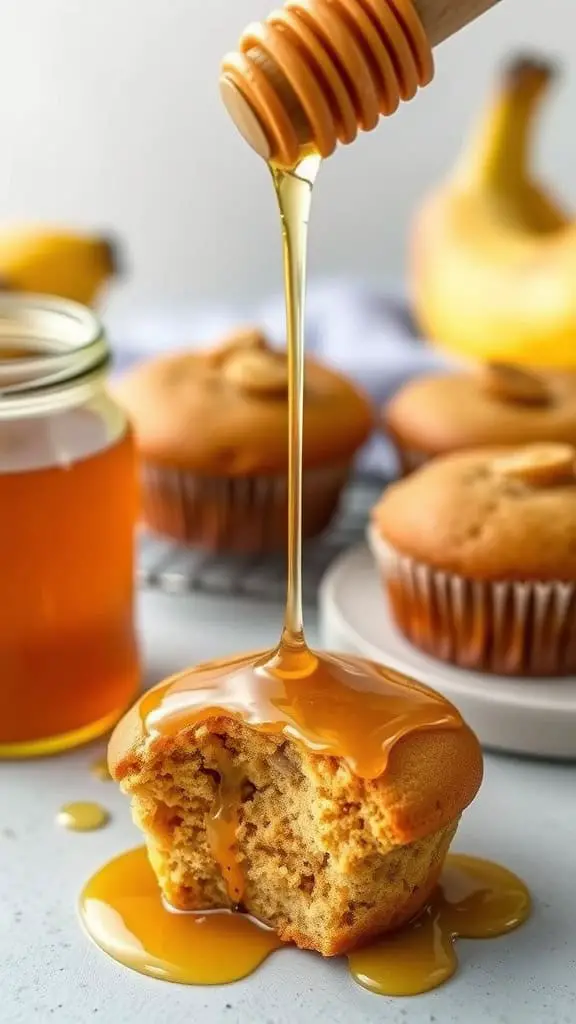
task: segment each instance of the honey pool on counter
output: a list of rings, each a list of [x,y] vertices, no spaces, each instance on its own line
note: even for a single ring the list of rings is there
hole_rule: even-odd
[[[227,910],[183,913],[165,906],[145,849],[140,847],[115,857],[90,879],[80,896],[80,913],[84,928],[97,945],[115,960],[134,971],[167,981],[198,985],[228,984],[252,973],[272,952],[289,948],[270,930],[248,915]],[[530,896],[523,882],[504,867],[478,858],[455,854],[448,857],[437,890],[425,911],[404,928],[347,954],[350,973],[357,983],[378,995],[413,996],[438,987],[452,977],[459,964],[453,942],[458,938],[489,938],[512,931],[526,920],[530,912]]]
[[[125,416],[104,391],[109,352],[102,330],[92,313],[78,305],[57,299],[7,295],[0,297],[0,692],[3,701],[0,722],[0,757],[22,757],[54,752],[82,743],[110,729],[136,692],[139,673],[133,618],[133,537],[137,511],[137,489],[133,440]]]

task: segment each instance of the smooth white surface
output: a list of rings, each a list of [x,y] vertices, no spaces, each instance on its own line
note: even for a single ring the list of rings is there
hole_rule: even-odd
[[[560,758],[576,758],[576,678],[519,680],[466,671],[431,658],[407,642],[394,625],[376,570],[373,557],[364,544],[341,555],[327,572],[320,593],[321,639],[325,647],[362,655],[391,665],[440,691],[458,707],[485,746],[509,752]]]
[[[460,972],[451,984],[416,999],[383,999],[361,989],[350,980],[343,960],[326,962],[315,956],[289,949],[273,956],[254,976],[232,986],[209,988],[173,986],[129,972],[107,958],[83,936],[74,911],[78,893],[90,874],[109,858],[140,841],[125,802],[113,784],[92,779],[87,768],[104,746],[100,744],[71,755],[36,762],[0,764],[0,1019],[3,1024],[159,1024],[191,1024],[381,1024],[573,1024],[576,998],[574,856],[576,841],[576,768],[490,756],[481,793],[465,816],[454,847],[501,861],[527,879],[535,897],[535,915],[524,928],[500,940],[459,943]],[[242,601],[145,595],[140,604],[150,682],[189,662],[270,643],[279,630],[280,608]],[[97,833],[67,833],[53,823],[60,804],[75,799],[98,799],[112,812],[111,826]]]
[[[3,154],[0,163],[0,221],[66,222],[116,232],[126,245],[129,276],[125,289],[126,301],[178,296],[191,302],[252,298],[279,289],[281,279],[279,231],[272,188],[265,166],[237,134],[220,102],[217,85],[219,62],[246,25],[277,6],[272,0],[4,0],[0,5],[0,118]],[[406,246],[406,229],[416,201],[449,168],[503,56],[512,49],[535,49],[572,62],[576,53],[573,0],[506,0],[438,50],[435,83],[376,130],[340,151],[322,170],[312,213],[311,274],[352,273],[378,281],[402,268]],[[546,110],[540,162],[565,196],[575,198],[576,134],[573,130],[576,78],[571,74]]]

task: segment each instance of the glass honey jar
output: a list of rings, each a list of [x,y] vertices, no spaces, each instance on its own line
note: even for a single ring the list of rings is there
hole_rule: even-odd
[[[133,697],[140,681],[133,612],[134,594],[133,544],[137,509],[137,489],[133,438],[125,416],[104,388],[111,353],[101,326],[93,313],[72,301],[6,293],[0,300],[0,757],[25,757],[56,752],[83,743],[109,730]]]

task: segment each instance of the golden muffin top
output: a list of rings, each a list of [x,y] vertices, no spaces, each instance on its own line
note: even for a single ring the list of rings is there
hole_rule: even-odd
[[[286,352],[272,348],[259,330],[238,331],[210,351],[177,353],[148,360],[124,376],[115,388],[116,396],[131,417],[141,455],[151,462],[211,475],[238,476],[285,472],[288,460],[288,362]],[[304,403],[304,464],[307,468],[327,462],[348,461],[368,437],[374,424],[369,400],[346,378],[313,360],[307,358]]]
[[[522,448],[494,448],[455,453],[433,460],[406,479],[389,488],[373,511],[372,522],[375,533],[402,554],[440,570],[477,580],[507,580],[576,581],[576,448],[566,444],[533,444]]]

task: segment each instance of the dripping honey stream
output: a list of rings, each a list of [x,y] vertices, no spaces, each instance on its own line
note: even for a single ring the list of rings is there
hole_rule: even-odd
[[[171,736],[222,711],[239,717],[256,730],[297,739],[313,750],[346,759],[355,773],[365,778],[377,778],[385,771],[389,753],[401,737],[418,730],[463,728],[460,714],[439,695],[388,670],[356,658],[309,650],[306,642],[302,606],[302,455],[304,428],[305,350],[304,327],[307,240],[312,191],[321,162],[318,154],[309,154],[290,172],[271,166],[282,227],[288,363],[288,535],[286,604],[281,638],[275,649],[210,663],[183,673],[147,694],[140,704],[141,725],[148,735]],[[243,880],[234,851],[243,779],[222,748],[217,755],[219,778],[218,797],[206,823],[211,850],[227,884],[229,899],[234,906],[242,904]]]

